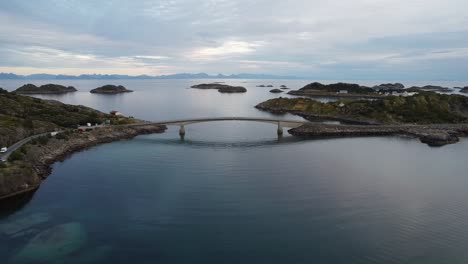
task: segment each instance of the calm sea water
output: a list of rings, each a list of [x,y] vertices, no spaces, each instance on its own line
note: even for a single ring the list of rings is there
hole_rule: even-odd
[[[76,154],[63,162],[54,165],[53,172],[31,199],[20,206],[0,211],[0,263],[333,263],[468,263],[468,177],[467,173],[468,140],[440,148],[432,148],[408,138],[356,138],[325,140],[301,140],[287,135],[278,139],[275,126],[248,122],[219,122],[187,126],[185,139],[181,139],[176,128],[171,128],[164,134],[140,136],[132,140],[103,145]],[[301,88],[307,82],[295,81],[228,80],[228,84],[245,85],[249,93],[229,95],[207,90],[186,89],[201,80],[168,80],[164,81],[119,81],[110,83],[123,84],[135,93],[113,96],[92,95],[86,91],[109,82],[95,81],[52,81],[77,87],[81,92],[60,96],[40,96],[73,104],[82,104],[105,111],[116,110],[148,120],[165,120],[175,118],[230,116],[271,117],[268,113],[257,111],[253,106],[266,99],[282,96],[270,94],[268,88],[254,88],[259,84],[287,85],[293,88]],[[3,81],[0,85],[12,91],[25,82]],[[73,222],[74,230],[60,232],[53,227]],[[37,239],[37,234],[51,228],[55,230]],[[277,118],[300,119],[286,114]],[[30,256],[42,260],[32,262]],[[12,234],[12,230],[26,230]]]

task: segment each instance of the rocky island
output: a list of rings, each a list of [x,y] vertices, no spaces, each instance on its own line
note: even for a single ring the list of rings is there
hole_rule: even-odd
[[[414,92],[427,91],[440,92],[445,93],[452,92],[455,90],[447,87],[446,87],[430,85],[427,85],[422,87],[414,86],[407,89],[405,89],[409,92]]]
[[[191,88],[198,89],[214,89],[221,93],[243,93],[247,92],[247,89],[245,87],[237,86],[233,86],[217,83],[211,83],[209,84],[200,84],[192,86],[191,87]]]
[[[270,89],[270,93],[281,93],[284,91],[280,89],[272,89],[271,91]]]
[[[131,90],[129,90],[124,87],[125,86],[119,85],[120,86],[112,85],[104,85],[106,86],[99,87],[94,89],[90,91],[91,93],[102,94],[116,94],[134,92]]]
[[[432,146],[438,146],[458,142],[458,137],[468,135],[468,97],[457,95],[447,95],[430,92],[422,92],[414,96],[408,97],[400,97],[392,96],[379,100],[370,101],[366,100],[352,101],[343,101],[324,103],[306,98],[279,98],[266,101],[257,105],[258,109],[274,113],[292,113],[313,121],[336,120],[348,125],[328,125],[316,124],[306,125],[289,131],[292,135],[307,137],[366,136],[403,134],[419,137],[422,141]]]
[[[380,94],[374,89],[369,87],[362,86],[357,84],[343,83],[328,84],[328,85],[315,82],[310,84],[309,84],[298,90],[293,90],[287,93],[293,95],[316,97],[333,97],[356,98],[374,98],[378,99],[384,96]]]
[[[134,137],[141,134],[156,133],[161,133],[165,131],[165,126],[146,124],[134,119],[121,116],[114,116],[83,106],[68,105],[55,101],[45,100],[19,95],[0,89],[0,105],[5,106],[0,108],[0,146],[7,146],[24,139],[30,140],[8,156],[7,162],[0,161],[0,200],[37,189],[42,181],[50,174],[52,164],[65,158],[75,152],[100,144]],[[108,125],[102,125],[78,130],[76,125],[95,124],[103,124],[109,119]],[[23,113],[25,108],[28,112],[27,117]],[[49,133],[57,130],[61,133]],[[34,138],[28,138],[35,134]]]
[[[43,85],[39,87],[35,85],[31,84],[27,84],[20,87],[14,91],[14,93],[21,94],[62,94],[66,93],[75,92],[77,91],[77,89],[71,86],[66,87],[66,86],[59,85],[55,84],[49,84]]]
[[[459,91],[463,93],[468,93],[468,86],[463,88]]]

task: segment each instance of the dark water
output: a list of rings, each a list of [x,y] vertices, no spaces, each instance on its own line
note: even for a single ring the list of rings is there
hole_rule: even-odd
[[[360,138],[306,141],[287,136],[278,139],[274,125],[245,122],[220,122],[187,126],[186,138],[181,141],[175,127],[164,134],[140,136],[132,140],[102,145],[74,155],[65,161],[54,165],[53,173],[31,199],[15,210],[4,210],[0,220],[0,263],[326,263],[468,263],[468,164],[468,140],[440,148],[431,148],[412,139],[400,138]],[[164,85],[144,81],[126,84],[136,93],[114,97],[92,96],[84,92],[56,98],[65,102],[85,104],[105,111],[116,109],[128,114],[152,120],[204,116],[270,116],[252,108],[257,102],[280,95],[270,95],[267,88],[250,88],[246,95],[225,95],[212,91],[186,90],[190,81],[167,81]],[[68,246],[46,249],[39,247],[23,249],[36,234],[55,226],[71,222],[82,228],[72,234],[62,234],[52,239],[58,245],[64,240]],[[16,236],[5,234],[5,226],[10,223],[20,223],[22,219],[37,219],[38,213],[48,219],[29,228],[30,233]],[[95,85],[90,82],[76,82],[77,88],[88,89]],[[32,262],[23,255],[39,257],[42,262]],[[270,84],[273,80],[243,85]],[[85,240],[75,234],[79,231],[86,234]],[[279,84],[300,85],[283,81]]]

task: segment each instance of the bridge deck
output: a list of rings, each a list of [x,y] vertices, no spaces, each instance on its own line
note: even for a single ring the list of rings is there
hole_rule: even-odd
[[[261,118],[239,117],[212,117],[210,118],[200,118],[192,119],[170,120],[164,121],[150,122],[150,124],[163,125],[177,125],[175,126],[187,125],[197,123],[211,122],[222,121],[242,121],[261,122],[265,123],[278,124],[284,127],[292,127],[290,128],[298,127],[311,122],[306,121],[286,120],[279,119]]]

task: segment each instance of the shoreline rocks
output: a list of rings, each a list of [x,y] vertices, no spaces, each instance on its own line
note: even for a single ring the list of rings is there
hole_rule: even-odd
[[[49,84],[43,85],[39,87],[32,84],[27,84],[20,87],[13,92],[13,93],[20,94],[63,94],[77,91],[77,89],[71,86],[66,87],[61,85],[53,84]]]
[[[105,85],[94,89],[90,91],[90,93],[103,94],[113,94],[128,93],[133,92],[133,90],[129,90],[124,87],[125,86],[119,85],[120,86],[112,85]]]
[[[305,138],[330,138],[353,137],[380,136],[398,136],[398,135],[415,137],[420,139],[421,142],[433,147],[439,147],[444,145],[457,143],[459,141],[459,137],[468,136],[468,124],[448,124],[426,125],[380,125],[376,126],[362,125],[340,125],[318,124],[307,124],[300,127],[291,129],[288,132],[292,135]]]

